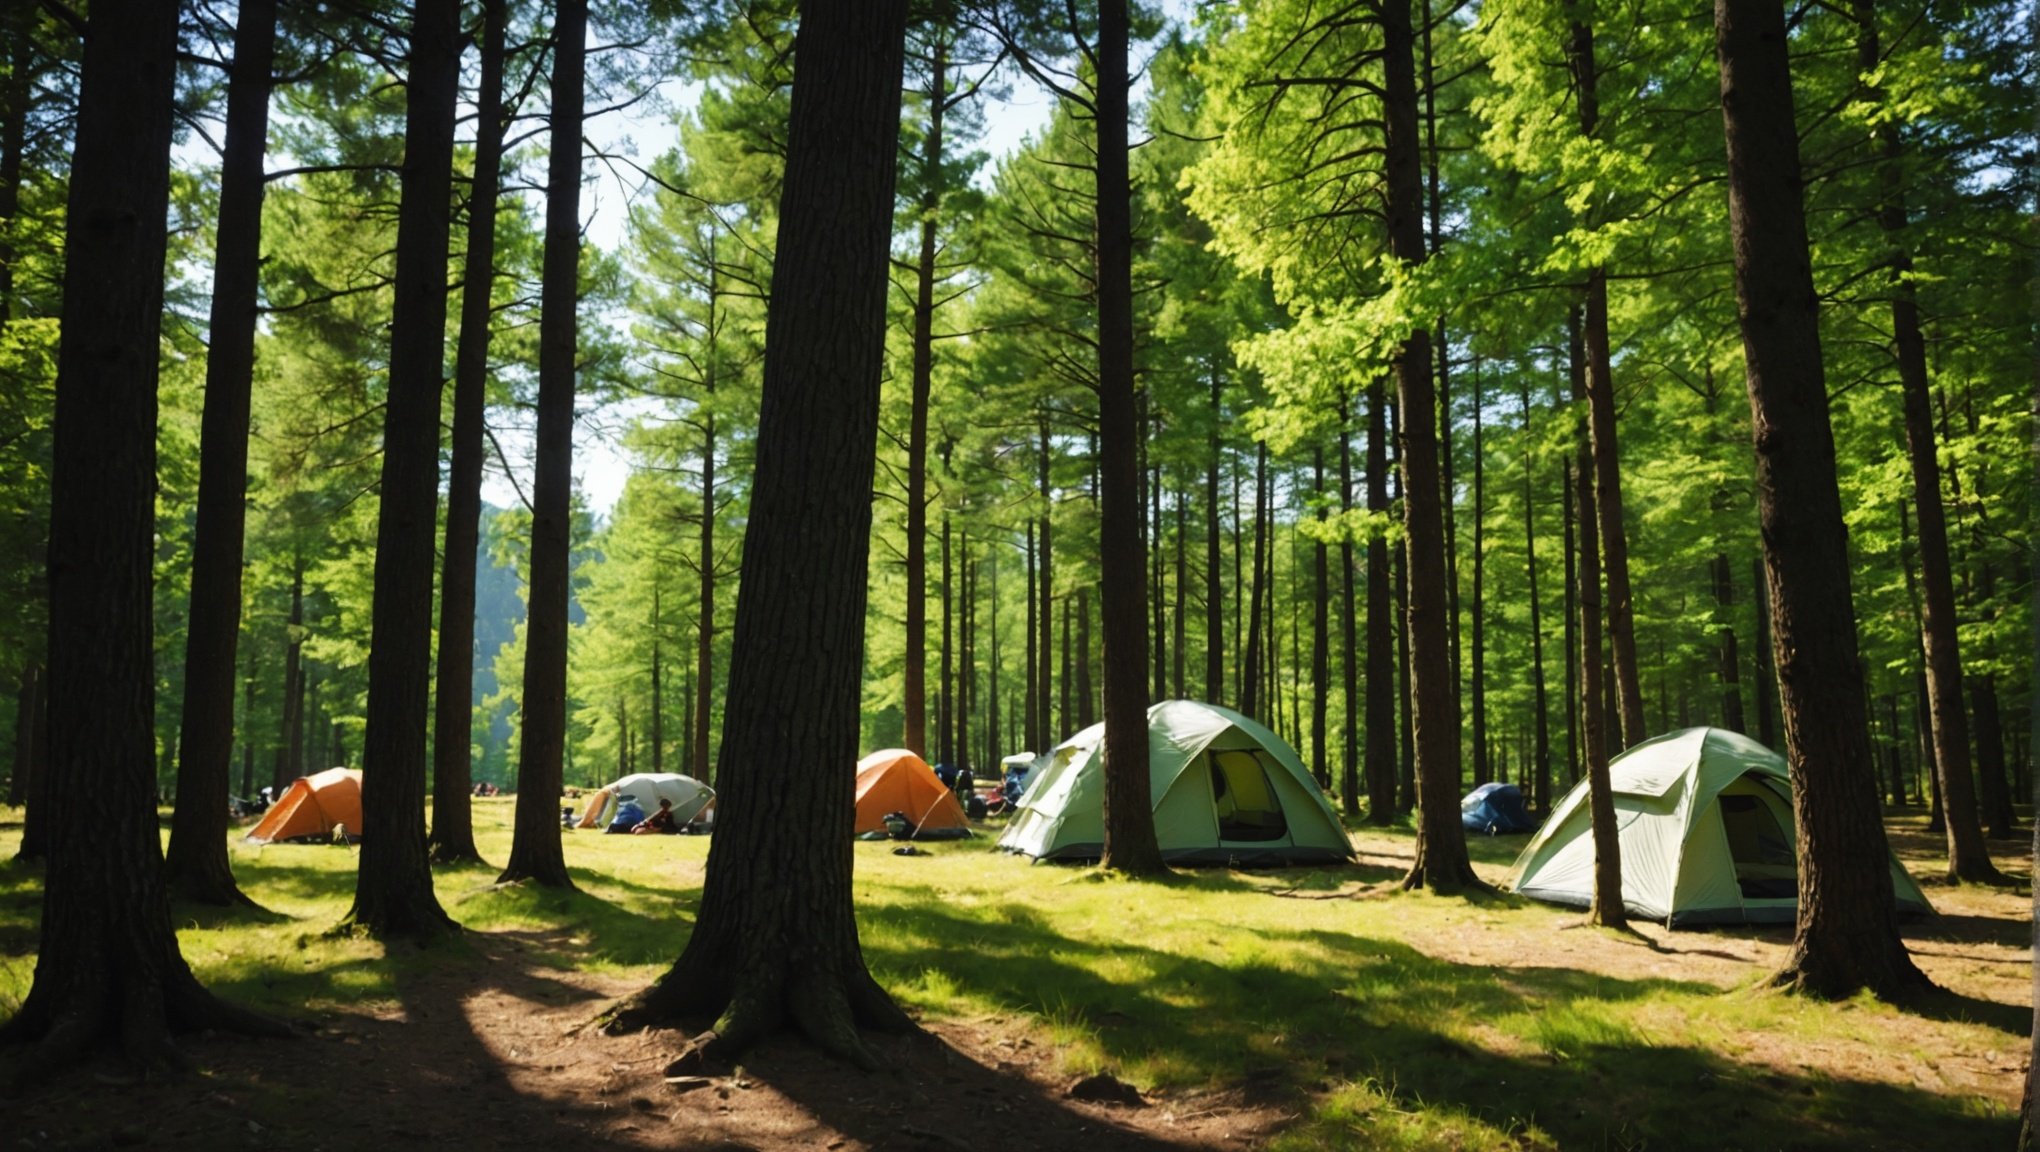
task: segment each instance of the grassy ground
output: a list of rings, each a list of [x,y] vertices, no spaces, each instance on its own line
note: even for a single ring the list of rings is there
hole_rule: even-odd
[[[1162,1098],[1225,1090],[1256,1100],[1282,1119],[1274,1148],[1978,1148],[2010,1146],[2030,1014],[2027,904],[2022,893],[1926,888],[1943,915],[1906,930],[1917,956],[1948,992],[1904,1009],[1861,999],[1824,1005],[1752,990],[1782,956],[1789,934],[1746,930],[1622,935],[1574,927],[1578,914],[1501,896],[1469,900],[1392,892],[1412,844],[1406,830],[1356,832],[1363,860],[1356,868],[1268,873],[1197,871],[1160,885],[1123,882],[1083,869],[1031,865],[990,850],[991,839],[934,846],[931,857],[894,857],[883,843],[856,846],[864,949],[881,982],[926,1019],[962,1025],[989,1045],[1050,1045],[1065,1075],[1106,1070]],[[442,870],[438,892],[472,939],[422,953],[321,935],[345,913],[353,886],[353,852],[327,846],[232,847],[235,870],[268,918],[178,909],[182,949],[202,979],[228,996],[279,1014],[325,1021],[402,1013],[405,981],[450,968],[484,980],[508,940],[531,970],[625,986],[649,980],[679,950],[699,896],[706,838],[610,837],[568,833],[579,893],[494,888],[488,868]],[[0,868],[0,1018],[20,1001],[32,976],[41,873],[17,863]],[[492,861],[508,855],[509,800],[477,801],[478,840]],[[1903,857],[1925,879],[1940,867],[1916,817],[1891,823]],[[1524,837],[1475,841],[1480,870],[1498,880]],[[12,858],[20,813],[0,807],[0,858]],[[566,1003],[588,995],[564,983],[536,986],[531,998]]]

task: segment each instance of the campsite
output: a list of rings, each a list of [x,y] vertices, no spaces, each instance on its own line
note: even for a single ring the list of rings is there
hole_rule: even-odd
[[[93,1147],[145,1123],[151,1148],[375,1148],[420,1141],[472,1147],[817,1148],[1279,1148],[1765,1147],[1922,1149],[2007,1147],[2015,1121],[2026,1026],[2026,911],[2017,895],[1929,887],[1941,915],[1905,930],[1914,954],[1950,993],[1921,1012],[1859,999],[1824,1006],[1754,991],[1790,941],[1787,928],[1673,932],[1645,923],[1629,939],[1576,928],[1576,911],[1505,897],[1473,902],[1391,893],[1412,851],[1408,831],[1360,831],[1357,863],[1341,869],[1185,870],[1161,888],[1133,885],[996,851],[989,836],[929,845],[931,858],[896,858],[887,842],[855,845],[862,944],[877,973],[930,1030],[931,1040],[880,1040],[884,1072],[865,1075],[786,1038],[702,1089],[676,1092],[660,1071],[683,1038],[667,1032],[611,1039],[581,1025],[667,965],[698,908],[707,837],[567,837],[578,892],[496,887],[485,867],[439,871],[440,897],[466,928],[461,940],[421,951],[322,936],[348,903],[355,855],[333,845],[236,846],[235,868],[274,917],[196,916],[178,935],[200,978],[242,1001],[305,1022],[305,1036],[280,1050],[215,1036],[190,1045],[206,1075],[120,1085],[134,1109],[95,1107],[109,1086],[88,1078],[9,1103],[19,1147]],[[13,949],[34,934],[34,885],[12,871],[0,893],[1,1006],[22,995],[29,974]],[[1071,1099],[1071,1085],[1101,1071],[1140,1090],[1139,1108]],[[491,859],[507,853],[511,803],[477,802],[477,837]],[[1929,875],[1939,862],[1918,818],[1893,824],[1900,857]],[[1525,836],[1473,840],[1481,874],[1500,881]]]
[[[2040,0],[1635,0],[5,0],[0,20],[0,1149],[638,1148],[689,1152],[2040,1150],[2040,119]]]

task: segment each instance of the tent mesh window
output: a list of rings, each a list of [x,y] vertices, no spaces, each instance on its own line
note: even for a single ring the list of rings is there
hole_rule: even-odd
[[[1288,832],[1281,805],[1259,753],[1244,751],[1219,751],[1211,755],[1211,781],[1221,840],[1255,842],[1281,840]]]
[[[1782,828],[1775,813],[1762,796],[1738,791],[1726,791],[1719,796],[1721,814],[1741,893],[1747,899],[1794,899],[1797,895],[1796,870],[1791,841]]]

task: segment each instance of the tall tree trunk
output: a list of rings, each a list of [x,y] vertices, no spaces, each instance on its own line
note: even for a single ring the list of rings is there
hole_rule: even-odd
[[[1205,562],[1206,660],[1204,699],[1214,703],[1222,701],[1224,656],[1223,595],[1220,561],[1219,472],[1221,460],[1222,382],[1217,368],[1209,368],[1210,408],[1210,425],[1207,445]]]
[[[1364,774],[1368,783],[1370,821],[1379,825],[1391,823],[1397,810],[1396,707],[1397,697],[1389,543],[1377,526],[1366,543],[1365,656],[1366,669]],[[1370,379],[1365,454],[1365,499],[1368,512],[1385,519],[1390,513],[1387,491],[1385,381],[1377,373]],[[1350,592],[1352,567],[1350,544],[1346,550],[1347,588],[1345,643],[1351,663],[1355,609]],[[1350,678],[1347,685],[1350,716],[1353,686]]]
[[[807,0],[801,5],[774,290],[767,307],[767,349],[751,512],[745,537],[719,771],[719,813],[698,920],[672,970],[616,1013],[611,1026],[625,1028],[713,1014],[721,1017],[694,1050],[707,1060],[726,1061],[784,1022],[796,1026],[819,1046],[868,1067],[875,1065],[857,1033],[858,1026],[905,1031],[914,1026],[867,973],[859,945],[851,892],[853,782],[843,768],[857,755],[871,509],[905,19],[905,0]]]
[[[664,773],[664,729],[663,706],[664,702],[662,658],[661,597],[659,587],[655,584],[652,617],[650,622],[652,649],[650,674],[651,686],[649,706],[651,767],[653,773]]]
[[[1156,838],[1149,787],[1144,594],[1137,460],[1139,428],[1136,416],[1131,272],[1133,236],[1128,148],[1128,0],[1100,0],[1096,51],[1096,269],[1098,297],[1098,399],[1101,482],[1099,580],[1103,629],[1104,795],[1102,868],[1141,876],[1166,872]]]
[[[1594,856],[1594,885],[1587,923],[1622,928],[1628,921],[1623,897],[1620,846],[1608,761],[1606,726],[1612,718],[1605,715],[1602,654],[1602,610],[1599,535],[1606,518],[1597,517],[1596,474],[1589,435],[1575,422],[1577,501],[1580,515],[1578,585],[1582,715]],[[1591,351],[1584,362],[1574,356],[1571,373],[1575,410],[1588,407]],[[1579,308],[1567,314],[1575,352],[1588,346],[1581,329]]]
[[[1061,620],[1060,665],[1058,713],[1061,725],[1048,733],[1048,740],[1036,750],[1044,753],[1059,742],[1058,732],[1067,730],[1073,714],[1072,691],[1074,680],[1074,664],[1072,624],[1073,598],[1066,598],[1062,601]]]
[[[227,855],[227,801],[233,744],[234,677],[241,608],[248,445],[258,303],[264,168],[276,16],[276,0],[244,0],[236,16],[216,237],[185,658],[177,786],[165,879],[173,896],[205,904],[254,906],[236,884]]]
[[[701,413],[702,446],[701,483],[702,505],[699,540],[693,719],[689,737],[692,747],[690,757],[705,780],[712,780],[714,761],[710,754],[712,709],[715,694],[714,655],[717,604],[716,503],[719,498],[717,458],[719,429],[713,410]],[[712,335],[705,375],[706,391],[713,396],[718,376],[715,342]],[[715,273],[711,272],[711,299],[714,293]],[[711,309],[711,333],[715,328]]]
[[[1161,464],[1157,461],[1151,464],[1148,488],[1151,533],[1149,562],[1153,651],[1153,686],[1151,695],[1154,700],[1169,699],[1168,674],[1170,647],[1167,632],[1166,559],[1167,535],[1163,517]],[[1160,435],[1160,420],[1152,419],[1148,434],[1151,439]],[[1061,678],[1063,695],[1066,700],[1069,670],[1065,664]],[[1068,708],[1065,704],[1059,717],[1065,726],[1068,721]]]
[[[1591,452],[1597,489],[1598,537],[1605,568],[1609,638],[1615,672],[1614,690],[1620,709],[1619,747],[1630,747],[1644,738],[1644,718],[1634,632],[1613,395],[1605,268],[1596,267],[1588,273],[1583,317]],[[1581,136],[1591,141],[1599,135],[1598,74],[1592,28],[1575,9],[1576,0],[1569,0],[1568,9],[1574,11],[1565,53],[1572,76]]]
[[[1773,716],[1773,705],[1779,696],[1772,660],[1771,629],[1772,601],[1761,555],[1752,559],[1752,599],[1754,604],[1755,634],[1755,661],[1756,671],[1754,689],[1757,735],[1758,740],[1767,747],[1776,748],[1778,744]]]
[[[1038,482],[1043,504],[1039,534],[1039,600],[1036,681],[1036,722],[1028,740],[1032,749],[1045,750],[1050,743],[1050,707],[1053,680],[1051,663],[1054,577],[1053,560],[1053,528],[1054,498],[1050,469],[1052,457],[1048,411],[1044,408],[1039,414],[1040,459],[1038,465]],[[1135,569],[1145,591],[1146,553],[1144,547]],[[1145,696],[1146,660],[1142,659],[1143,692]],[[1144,611],[1139,618],[1144,633],[1146,615]],[[1140,515],[1140,507],[1135,507],[1136,520]]]
[[[351,923],[376,937],[424,937],[455,929],[433,894],[424,817],[437,490],[452,157],[461,47],[458,0],[416,0],[411,31],[404,160],[399,215],[368,673],[367,725],[363,745],[363,831]]]
[[[521,693],[519,779],[511,854],[498,883],[528,880],[547,887],[573,887],[564,860],[558,805],[564,778],[563,760],[566,723],[574,402],[577,362],[582,111],[584,106],[587,0],[556,0],[549,123],[551,137],[546,200],[546,230],[542,271],[538,398],[525,662]]]
[[[937,754],[939,762],[954,765],[956,756],[954,661],[954,610],[951,529],[949,517],[945,510],[941,525],[941,627],[942,633],[939,674],[938,721],[939,736]]]
[[[1473,587],[1472,734],[1475,753],[1475,784],[1488,783],[1494,776],[1491,754],[1486,706],[1486,655],[1484,572],[1484,519],[1485,515],[1483,397],[1478,357],[1474,361],[1474,391],[1473,452],[1474,456],[1473,519],[1474,583]]]
[[[1485,887],[1471,868],[1459,814],[1460,768],[1452,648],[1455,623],[1450,613],[1450,575],[1439,440],[1440,408],[1432,387],[1430,333],[1420,327],[1403,343],[1394,365],[1402,419],[1402,469],[1405,482],[1404,522],[1408,569],[1408,618],[1419,819],[1414,862],[1403,883],[1406,888],[1428,886],[1437,891]],[[1383,38],[1385,149],[1388,237],[1392,255],[1407,266],[1426,260],[1417,133],[1417,99],[1409,0],[1386,0],[1378,10]]]
[[[1896,929],[1888,849],[1873,778],[1861,771],[1870,756],[1845,533],[1839,496],[1805,221],[1783,9],[1764,0],[1715,0],[1715,19],[1729,179],[1731,240],[1757,463],[1759,513],[1774,610],[1774,650],[1781,681],[1799,853],[1799,899],[1793,951],[1774,983],[1822,996],[1844,997],[1863,987],[1887,998],[1930,985],[1910,959]]]
[[[434,863],[482,862],[474,840],[471,808],[475,591],[480,545],[481,484],[485,456],[484,431],[494,276],[495,232],[504,127],[502,92],[507,20],[507,0],[486,0],[483,4],[473,169],[454,378],[453,423],[441,581],[433,737],[433,810],[428,845]]]
[[[1888,252],[1892,318],[1917,516],[1927,694],[1935,758],[1939,773],[1949,855],[1948,880],[2002,882],[2004,878],[1991,862],[1978,818],[1970,755],[1970,736],[1964,704],[1953,580],[1930,401],[1928,373],[1905,232],[1907,222],[1902,147],[1895,121],[1876,128],[1879,181],[1878,219]],[[1851,11],[1858,23],[1858,65],[1867,75],[1881,64],[1874,0],[1853,0]],[[1874,101],[1882,96],[1873,86],[1868,95]]]
[[[303,563],[301,557],[294,557],[291,608],[287,618],[284,675],[280,729],[273,786],[277,796],[301,774],[303,661]]]
[[[1977,761],[1983,814],[1990,838],[2011,839],[2017,832],[2005,771],[2004,739],[1994,675],[1988,673],[1970,677],[1970,693],[1975,715]]]
[[[1316,519],[1319,532],[1313,539],[1311,690],[1311,761],[1313,777],[1320,789],[1328,789],[1331,783],[1326,745],[1329,684],[1329,613],[1330,601],[1328,547],[1322,534],[1328,524],[1328,496],[1325,486],[1323,446],[1313,448],[1313,480],[1317,509]]]
[[[1578,584],[1576,538],[1576,526],[1578,519],[1576,479],[1570,457],[1563,460],[1565,518],[1563,535],[1565,560],[1564,599],[1565,690],[1567,721],[1567,787],[1576,785],[1583,772],[1580,705],[1585,693],[1581,683],[1580,649],[1577,641],[1578,619]]]
[[[1097,722],[1096,702],[1097,698],[1093,684],[1092,671],[1094,650],[1091,629],[1091,613],[1089,608],[1088,587],[1079,586],[1076,605],[1078,633],[1076,668],[1075,672],[1078,714],[1075,726],[1078,731],[1087,728]]]
[[[972,711],[977,703],[975,652],[976,632],[976,562],[970,553],[968,533],[962,539],[960,566],[962,618],[960,622],[959,673],[955,706],[956,743],[954,764],[960,768],[970,768],[972,760],[971,730]]]
[[[1268,594],[1264,573],[1267,563],[1267,537],[1264,518],[1267,481],[1266,444],[1257,440],[1254,483],[1256,497],[1253,536],[1253,569],[1246,643],[1243,664],[1240,710],[1246,716],[1262,719],[1263,629],[1264,599]]]
[[[932,387],[933,316],[937,306],[935,298],[938,220],[943,194],[944,115],[949,103],[947,72],[949,42],[939,34],[933,46],[928,93],[928,126],[922,144],[919,236],[912,338],[912,381],[907,484],[906,630],[903,677],[904,746],[922,756],[927,753],[926,720],[926,576],[928,420]]]
[[[1408,611],[1408,551],[1404,546],[1390,548],[1394,588],[1393,616],[1396,636],[1397,692],[1398,757],[1397,768],[1398,787],[1397,810],[1406,814],[1415,811],[1417,794]],[[1400,442],[1401,426],[1400,409],[1391,409],[1391,443],[1398,445],[1394,465],[1386,469],[1396,483],[1395,500],[1401,502],[1405,485],[1402,479]]]
[[[1037,597],[1036,543],[1035,522],[1030,516],[1025,525],[1025,541],[1023,556],[1026,576],[1023,668],[1025,679],[1022,701],[1024,712],[1023,726],[1019,734],[1019,742],[1030,748],[1035,747],[1035,734],[1039,720],[1037,709],[1039,688],[1038,641],[1038,615],[1040,603]]]
[[[1542,621],[1539,597],[1535,515],[1534,448],[1531,400],[1528,379],[1525,375],[1521,386],[1522,424],[1524,467],[1524,516],[1527,584],[1531,654],[1534,742],[1527,774],[1531,785],[1529,791],[1533,808],[1542,814],[1550,811],[1551,773],[1547,691],[1543,655]]]
[[[1341,581],[1341,662],[1343,703],[1340,751],[1342,810],[1347,817],[1359,817],[1362,765],[1373,765],[1374,731],[1370,723],[1366,750],[1361,749],[1360,714],[1365,707],[1371,720],[1377,686],[1370,677],[1366,685],[1368,696],[1361,696],[1360,666],[1361,654],[1358,645],[1356,611],[1359,593],[1353,543],[1343,532],[1340,547]],[[1339,435],[1339,499],[1341,512],[1350,519],[1354,493],[1349,403],[1342,395],[1337,408]],[[1392,821],[1393,811],[1370,804],[1369,821],[1378,825]],[[1377,533],[1369,539],[1370,574]],[[1374,799],[1374,779],[1370,774],[1367,779],[1370,802]],[[1372,465],[1373,444],[1370,440],[1368,463]]]
[[[179,5],[168,0],[103,0],[93,5],[86,35],[66,212],[65,313],[57,364],[49,551],[49,757],[45,774],[82,799],[40,812],[49,840],[34,982],[0,1041],[41,1041],[28,1066],[40,1075],[109,1040],[144,1067],[167,1059],[170,1034],[212,1027],[282,1036],[286,1029],[217,1000],[196,981],[181,955],[171,920],[155,801],[152,541],[155,525],[157,388]]]
[[[1187,622],[1189,595],[1187,560],[1187,493],[1178,490],[1175,508],[1174,564],[1176,597],[1173,606],[1172,691],[1168,694],[1176,699],[1186,696]]]
[[[1739,734],[1746,731],[1739,679],[1739,657],[1733,622],[1734,601],[1731,563],[1726,552],[1719,552],[1713,558],[1712,569],[1715,598],[1719,614],[1717,656],[1717,673],[1720,685],[1722,718],[1725,726]]]

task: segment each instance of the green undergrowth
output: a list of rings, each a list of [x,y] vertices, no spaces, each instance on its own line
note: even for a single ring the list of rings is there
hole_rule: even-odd
[[[1147,884],[1004,856],[985,837],[899,858],[882,842],[855,845],[862,944],[876,976],[917,1013],[1048,1048],[1061,1075],[1106,1071],[1165,1097],[1223,1094],[1291,1117],[1273,1148],[1899,1148],[2007,1146],[2015,1126],[2006,1106],[1953,1082],[1923,1087],[1793,1055],[1840,1045],[1874,1055],[1896,1032],[1912,1039],[1901,1056],[1919,1065],[2008,1045],[2008,1013],[1914,1016],[1867,999],[1825,1005],[1753,991],[1761,970],[1714,982],[1641,971],[1625,979],[1576,968],[1548,949],[1577,915],[1500,895],[1465,898],[1393,893],[1397,870],[1384,864],[1272,873],[1198,871]],[[427,950],[328,935],[351,903],[355,853],[336,846],[233,846],[236,875],[269,916],[176,908],[183,951],[203,980],[238,1001],[302,1019],[401,1005],[404,980],[449,965],[484,978],[500,964],[533,974],[578,970],[648,981],[679,951],[698,903],[707,838],[611,837],[571,831],[566,849],[579,891],[497,886],[491,867],[441,868],[439,899],[468,932]],[[0,1016],[18,1004],[31,978],[40,868],[0,865]],[[477,802],[478,842],[489,861],[508,856],[508,800]],[[1520,960],[1496,967],[1449,960],[1467,940]],[[1472,843],[1477,862],[1505,866],[1521,838]],[[11,857],[19,829],[0,808],[0,857]],[[1405,828],[1369,831],[1371,845],[1408,844]],[[558,996],[586,995],[553,980]]]

